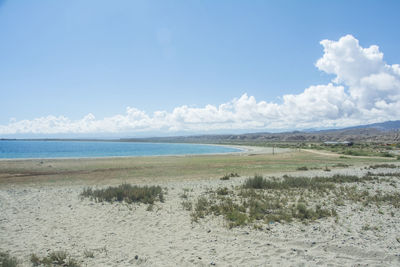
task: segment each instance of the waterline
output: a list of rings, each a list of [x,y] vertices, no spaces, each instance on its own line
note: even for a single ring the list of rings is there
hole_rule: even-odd
[[[15,159],[54,158],[92,158],[115,157],[142,156],[156,156],[179,155],[192,155],[215,154],[241,152],[241,149],[232,147],[215,145],[191,144],[159,143],[114,142],[100,141],[35,141],[8,140],[4,141],[0,141],[0,159]]]

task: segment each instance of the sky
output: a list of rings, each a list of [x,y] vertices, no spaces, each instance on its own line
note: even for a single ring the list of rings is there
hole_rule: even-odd
[[[34,0],[0,0],[0,138],[21,137],[46,137],[103,136],[124,137],[219,133],[233,133],[335,128],[400,119],[400,18],[400,1],[356,0],[338,1],[211,1],[170,1]]]

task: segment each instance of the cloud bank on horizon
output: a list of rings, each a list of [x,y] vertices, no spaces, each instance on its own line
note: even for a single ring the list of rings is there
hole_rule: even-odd
[[[295,95],[291,94],[283,95],[281,103],[277,103],[261,101],[257,102],[255,98],[246,94],[218,106],[210,105],[200,108],[184,106],[177,107],[170,112],[164,111],[157,111],[152,114],[148,114],[144,111],[131,107],[126,107],[126,113],[100,119],[96,119],[93,114],[89,114],[78,120],[72,120],[63,116],[52,116],[42,117],[31,120],[12,121],[7,125],[0,125],[0,134],[75,134],[157,132],[200,132],[230,130],[263,130],[274,129],[278,130],[331,127],[340,127],[400,119],[400,64],[388,65],[383,59],[383,54],[376,45],[365,48],[361,47],[358,40],[351,35],[342,36],[338,41],[324,40],[320,42],[324,49],[324,55],[314,64],[318,69],[335,77],[329,84],[313,85],[305,89],[302,93]]]

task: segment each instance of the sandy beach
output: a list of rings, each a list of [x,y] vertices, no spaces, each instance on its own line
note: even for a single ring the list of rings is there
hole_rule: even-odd
[[[165,190],[165,203],[156,202],[150,212],[147,204],[106,203],[97,203],[87,198],[81,199],[80,194],[86,186],[90,185],[96,188],[105,188],[107,182],[97,186],[83,179],[80,184],[50,183],[5,183],[0,186],[0,249],[18,258],[22,266],[31,266],[30,255],[34,253],[42,258],[52,251],[65,251],[83,266],[251,266],[400,266],[400,210],[388,204],[364,206],[359,203],[349,203],[336,207],[339,219],[328,217],[305,223],[297,221],[289,222],[264,223],[257,229],[251,225],[229,228],[222,216],[208,216],[198,222],[193,222],[190,213],[182,207],[182,194],[186,191],[188,200],[193,202],[200,196],[207,196],[207,192],[224,187],[234,189],[241,185],[249,176],[242,176],[223,181],[219,179],[169,180],[139,182],[140,184],[159,185]],[[317,170],[290,172],[290,176],[332,176],[336,174],[362,176],[368,173],[398,173],[400,166],[396,164],[397,168],[387,168],[367,169],[363,166],[333,169],[329,172]],[[354,186],[376,192],[398,192],[400,181],[398,176],[391,176],[387,180],[358,183]],[[280,177],[285,174],[281,172],[270,175]],[[87,252],[91,253],[93,257],[88,257]]]
[[[400,0],[306,1],[215,1],[209,0],[175,1],[102,1],[0,0],[0,221],[0,267],[204,267],[209,266],[230,267],[315,267],[373,267],[400,266]]]

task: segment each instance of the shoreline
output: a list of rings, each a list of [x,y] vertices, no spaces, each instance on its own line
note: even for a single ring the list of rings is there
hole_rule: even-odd
[[[294,172],[301,167],[306,166],[310,169],[322,169],[328,167],[336,169],[337,163],[348,165],[359,166],[367,164],[393,162],[385,158],[379,159],[369,159],[330,157],[309,152],[284,149],[280,150],[276,149],[274,155],[269,147],[239,147],[246,150],[240,152],[225,154],[162,156],[82,158],[26,159],[14,159],[0,160],[0,186],[15,184],[23,185],[27,182],[31,185],[44,183],[49,184],[115,184],[121,182],[126,182],[142,184],[149,182],[183,181],[187,181],[216,179],[230,173],[237,173],[243,176],[250,176],[255,174],[270,175],[285,172]]]
[[[163,157],[190,157],[201,156],[224,155],[231,155],[244,154],[242,155],[251,154],[271,154],[271,147],[252,146],[240,145],[209,144],[184,143],[186,144],[195,145],[214,146],[218,146],[236,149],[240,151],[224,152],[210,153],[176,154],[154,155],[138,155],[120,156],[116,156],[82,157],[50,157],[28,158],[0,158],[0,161],[18,161],[41,160],[80,160],[78,159],[86,160],[105,159],[128,158],[147,158],[156,157],[154,158]],[[293,149],[285,148],[274,148],[275,154],[291,152]],[[161,143],[164,144],[171,144],[169,143]],[[180,142],[175,144],[181,144]]]
[[[127,158],[131,158],[154,157],[177,157],[198,156],[207,155],[205,156],[214,155],[225,155],[234,154],[247,153],[252,150],[250,146],[230,145],[208,144],[184,143],[189,145],[218,146],[236,149],[240,151],[223,152],[211,153],[200,153],[176,154],[154,155],[138,155],[116,156],[105,156],[91,157],[93,156],[85,157],[49,157],[27,158],[0,158],[0,161],[18,161],[39,160],[66,160],[70,159],[72,160],[83,159],[87,160],[98,159],[104,159]],[[153,143],[156,144],[183,144],[181,143]],[[124,141],[120,143],[125,143]],[[135,143],[140,143],[139,141]],[[81,141],[76,141],[79,142]]]

